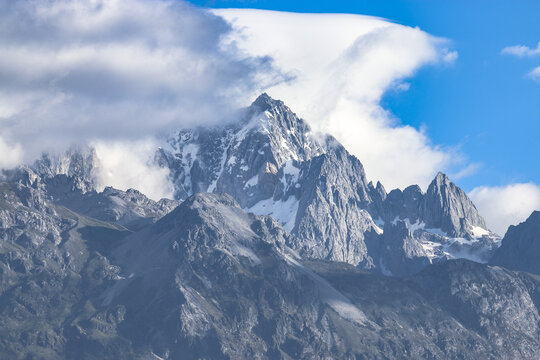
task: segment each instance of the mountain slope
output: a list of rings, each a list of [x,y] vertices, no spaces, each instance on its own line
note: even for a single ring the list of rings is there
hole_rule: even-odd
[[[346,263],[301,259],[291,247],[300,242],[270,217],[249,214],[229,195],[197,194],[190,197],[168,214],[155,220],[142,222],[138,231],[129,231],[117,223],[96,220],[59,205],[65,177],[43,179],[29,169],[0,184],[0,269],[0,316],[1,328],[0,353],[6,358],[170,359],[193,358],[219,359],[258,358],[262,359],[389,358],[475,359],[480,358],[507,359],[513,358],[534,359],[540,351],[538,327],[539,281],[537,277],[466,261],[450,261],[428,267],[413,277],[402,279],[366,273]],[[141,201],[136,205],[152,216],[155,203]],[[403,236],[411,238],[405,222],[398,222]],[[85,199],[85,193],[74,191],[68,195]],[[103,196],[121,193],[110,188]],[[88,202],[88,213],[94,203]],[[81,204],[72,198],[69,203]]]

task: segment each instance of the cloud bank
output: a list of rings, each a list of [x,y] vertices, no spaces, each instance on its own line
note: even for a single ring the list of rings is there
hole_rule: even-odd
[[[0,0],[0,120],[0,146],[26,160],[37,157],[43,150],[60,149],[74,143],[87,142],[97,139],[137,139],[176,127],[222,121],[227,112],[245,104],[243,94],[256,92],[268,80],[276,81],[279,76],[268,57],[253,58],[238,51],[233,44],[225,46],[221,40],[232,29],[223,19],[181,1],[165,0],[88,0],[22,1]],[[2,166],[10,166],[3,160]]]
[[[101,143],[99,154],[102,161],[99,182],[124,189],[131,186],[155,197],[168,194],[163,182],[163,175],[148,162],[149,155],[125,145],[130,144],[135,148],[150,137],[195,124],[214,124],[234,116],[236,109],[247,104],[246,94],[258,93],[265,84],[283,80],[282,76],[273,66],[270,58],[249,56],[241,52],[232,44],[223,44],[222,40],[232,29],[221,17],[177,0],[60,0],[46,1],[24,0],[18,1],[0,0],[0,123],[0,168],[8,168],[24,162],[31,162],[43,152],[60,152],[73,144]],[[149,152],[155,151],[147,146],[141,146]],[[161,190],[154,189],[153,184],[157,185]],[[140,183],[132,183],[136,177]]]
[[[236,31],[229,34],[228,41],[253,56],[271,56],[276,66],[285,73],[294,75],[294,79],[276,85],[267,90],[270,95],[283,100],[318,130],[331,133],[364,163],[368,177],[374,180],[379,180],[387,187],[392,188],[418,184],[425,188],[439,169],[458,173],[454,168],[461,159],[455,152],[432,144],[424,130],[402,125],[399,120],[379,105],[383,94],[391,89],[402,91],[409,89],[404,79],[413,76],[416,70],[427,64],[449,64],[457,59],[457,52],[448,49],[448,41],[434,37],[418,29],[399,25],[373,17],[343,14],[304,14],[254,10],[227,9],[213,11],[232,23]]]
[[[540,210],[540,186],[532,183],[518,183],[505,186],[497,187],[479,187],[472,190],[469,195],[486,221],[489,228],[502,236],[506,231],[509,225],[515,225],[523,221],[535,210]]]
[[[75,143],[94,145],[100,162],[97,172],[99,183],[123,189],[135,187],[155,199],[172,194],[166,171],[152,165],[152,154],[157,145],[154,137],[169,130],[196,124],[214,124],[234,116],[234,109],[246,105],[264,90],[283,100],[319,130],[332,133],[365,164],[369,179],[382,181],[389,188],[417,183],[425,187],[437,170],[446,170],[459,176],[467,176],[477,165],[464,163],[457,152],[432,144],[425,131],[404,125],[380,105],[381,98],[388,90],[409,91],[407,81],[420,67],[430,64],[450,64],[458,58],[457,52],[448,49],[448,41],[431,36],[423,31],[367,16],[335,14],[300,14],[253,10],[222,10],[211,12],[175,0],[82,0],[20,1],[0,0],[0,169],[38,158],[42,151],[62,150]],[[502,188],[477,188],[471,194],[493,228],[501,233],[508,224],[523,220],[538,204],[538,187],[532,184],[517,184]],[[540,52],[540,45],[536,50],[521,46],[506,48],[502,53],[533,57]],[[540,79],[540,67],[529,74]],[[508,206],[514,197],[518,202]]]

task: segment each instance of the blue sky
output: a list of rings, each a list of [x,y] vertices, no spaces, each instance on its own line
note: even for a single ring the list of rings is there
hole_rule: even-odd
[[[527,76],[532,69],[540,65],[540,56],[524,58],[501,54],[501,50],[507,46],[524,45],[534,48],[540,39],[540,2],[534,1],[380,1],[213,1],[191,1],[196,5],[217,8],[254,8],[298,12],[349,13],[379,16],[401,24],[419,28],[433,35],[446,38],[452,41],[452,47],[459,52],[459,59],[452,65],[423,67],[413,78],[409,79],[410,89],[404,92],[388,92],[383,100],[383,106],[391,111],[404,123],[417,127],[426,126],[428,135],[434,143],[446,146],[458,146],[471,162],[481,165],[474,174],[457,180],[458,184],[468,191],[479,185],[503,185],[519,182],[531,182],[540,183],[540,141],[540,83]]]

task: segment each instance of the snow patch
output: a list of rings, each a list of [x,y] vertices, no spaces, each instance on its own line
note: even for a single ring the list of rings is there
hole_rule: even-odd
[[[293,164],[293,160],[288,160],[283,166],[283,176],[281,180],[284,187],[284,189],[286,189],[291,186],[298,187],[299,187],[299,185],[298,181],[300,173],[300,169],[294,166]]]
[[[298,210],[299,200],[294,196],[290,196],[284,201],[280,200],[275,202],[272,198],[260,201],[251,207],[246,209],[246,211],[259,215],[267,215],[272,217],[283,226],[284,230],[288,232],[291,232],[295,224],[296,216]]]
[[[428,257],[432,260],[441,256],[441,254],[442,244],[434,242],[428,241],[420,241],[420,243],[425,252]]]
[[[232,155],[227,162],[227,164],[233,166],[236,162],[236,156],[234,155]]]
[[[447,233],[443,231],[439,228],[427,228],[425,227],[425,223],[418,220],[414,223],[411,223],[410,219],[409,218],[405,218],[401,220],[401,221],[405,222],[410,231],[414,234],[415,231],[420,230],[441,236],[446,237],[448,237]],[[399,219],[401,218],[397,217],[391,223],[395,225]]]
[[[481,227],[477,226],[472,226],[472,235],[476,238],[481,238],[481,237],[490,235],[490,232],[487,230]]]
[[[254,186],[258,183],[259,179],[259,177],[260,176],[256,175],[255,176],[251,178],[245,183],[244,188],[245,189],[249,188],[250,187]]]

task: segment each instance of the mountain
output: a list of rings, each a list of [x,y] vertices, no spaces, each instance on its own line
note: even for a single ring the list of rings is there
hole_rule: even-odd
[[[494,254],[490,263],[521,271],[525,271],[540,275],[540,265],[539,261],[540,251],[540,211],[534,211],[526,221],[515,226],[511,225],[508,229],[502,241],[501,245]]]
[[[159,165],[169,168],[176,191],[176,197],[181,200],[199,191],[230,194],[245,210],[260,215],[270,215],[299,240],[292,247],[303,256],[334,261],[344,261],[371,271],[384,272],[385,252],[379,251],[384,226],[402,221],[411,232],[411,242],[423,248],[420,263],[427,264],[450,258],[468,258],[486,263],[499,242],[499,238],[487,229],[484,221],[467,195],[443,174],[438,174],[424,194],[418,186],[411,186],[402,191],[397,189],[387,194],[382,184],[374,185],[368,181],[362,163],[331,136],[314,133],[306,122],[293,113],[284,103],[263,94],[244,112],[240,120],[231,124],[182,130],[168,139],[168,145],[161,148],[156,156]],[[405,262],[409,262],[409,253],[400,253],[395,256],[396,273],[409,274],[408,270],[400,269],[397,261],[403,254]]]
[[[3,358],[167,359],[195,358],[208,359],[258,358],[262,359],[389,358],[476,359],[480,358],[507,359],[513,358],[534,359],[540,351],[539,317],[538,312],[540,280],[532,275],[463,260],[444,262],[426,267],[415,275],[404,279],[368,273],[351,264],[303,258],[290,247],[299,241],[272,218],[248,213],[229,195],[199,193],[191,196],[163,217],[155,212],[156,202],[141,200],[141,194],[110,189],[92,196],[135,198],[141,216],[150,218],[131,230],[119,224],[122,216],[103,221],[79,213],[80,207],[89,213],[101,214],[99,202],[88,201],[86,207],[80,205],[89,194],[81,191],[63,192],[71,178],[61,175],[43,177],[29,169],[21,169],[0,185],[0,353]],[[410,238],[406,222],[396,222],[400,235]]]
[[[169,170],[176,200],[181,201],[198,192],[225,193],[230,195],[247,211],[259,215],[270,215],[297,239],[291,247],[303,257],[346,262],[373,272],[405,276],[421,268],[414,264],[424,265],[454,258],[465,258],[486,263],[500,243],[500,238],[489,231],[474,205],[463,191],[440,172],[425,193],[416,185],[387,192],[382,184],[368,182],[362,163],[331,136],[313,132],[307,122],[297,116],[283,102],[262,94],[247,108],[242,111],[237,121],[221,125],[184,129],[172,134],[156,152],[155,162]],[[62,155],[45,155],[31,167],[34,172],[47,180],[61,174],[70,181],[69,186],[86,195],[80,206],[68,204],[84,214],[115,222],[122,217],[121,225],[132,228],[138,226],[142,209],[134,209],[135,203],[111,194],[107,196],[98,191],[94,174],[99,165],[99,160],[92,148],[71,148]],[[164,215],[175,203],[162,200],[151,211],[157,215]],[[391,230],[399,222],[403,222],[408,231]],[[382,246],[383,242],[393,244],[391,254]],[[69,196],[56,200],[67,204]],[[85,208],[86,202],[93,202],[95,206]],[[71,191],[64,186],[64,194]],[[386,227],[390,231],[383,236]]]
[[[529,358],[540,348],[535,288],[537,280],[507,271],[467,262],[430,269],[406,283],[363,273],[350,266],[330,262],[304,261],[286,246],[294,240],[270,217],[259,217],[245,213],[231,197],[226,195],[197,194],[189,198],[176,209],[146,230],[126,238],[113,254],[122,270],[123,278],[106,291],[102,297],[104,306],[125,305],[127,328],[138,330],[130,338],[139,346],[149,339],[149,351],[161,357],[256,358],[373,358],[379,356],[382,347],[386,357],[396,358],[408,354],[413,357],[447,358],[452,356],[466,358],[504,356]],[[491,304],[488,308],[475,303],[476,286],[484,282],[490,285],[483,299]],[[498,299],[501,288],[507,293],[521,296],[523,302],[513,298]],[[527,317],[527,321],[515,326],[513,315],[517,312]],[[462,315],[461,309],[470,311],[481,320],[477,322]],[[512,341],[519,336],[528,336],[525,342]],[[482,321],[487,317],[493,326],[488,326]],[[513,327],[500,334],[510,323]],[[503,303],[506,311],[497,311]],[[436,287],[432,284],[437,278],[440,282]],[[456,284],[461,278],[469,281]]]

